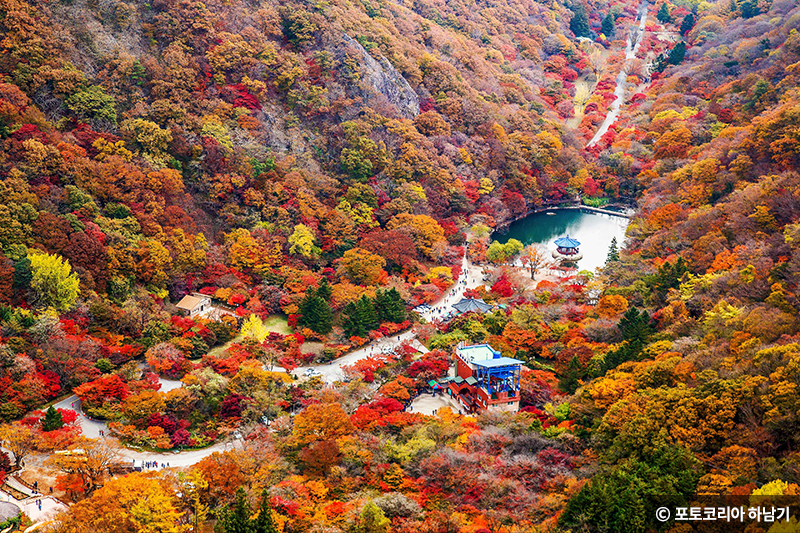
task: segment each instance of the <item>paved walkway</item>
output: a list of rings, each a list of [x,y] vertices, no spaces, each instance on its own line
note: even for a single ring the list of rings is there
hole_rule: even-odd
[[[18,480],[15,476],[21,472],[20,470],[14,474],[7,477],[6,482],[10,487],[28,496],[32,496],[34,494],[32,489],[31,489],[26,485]]]
[[[55,404],[54,407],[58,409],[71,410],[77,413],[77,421],[80,425],[84,436],[91,438],[100,438],[100,431],[105,431],[107,428],[105,422],[98,420],[94,420],[85,415],[82,411],[81,406],[81,401],[76,395],[72,395],[67,398]]]
[[[465,255],[462,261],[461,268],[462,272],[457,283],[431,305],[431,309],[420,314],[429,322],[435,322],[441,320],[451,312],[456,312],[452,306],[463,298],[464,292],[469,289],[474,289],[486,282],[483,281],[484,273],[484,267],[478,266],[471,263]]]
[[[136,461],[137,467],[141,461],[157,462],[160,468],[161,463],[170,467],[184,467],[193,465],[215,452],[223,452],[234,448],[236,442],[224,441],[202,449],[179,452],[172,452],[162,453],[138,451],[126,448],[122,448],[117,452],[123,461],[131,462]]]
[[[0,501],[13,503],[20,507],[23,512],[35,523],[46,521],[54,517],[57,513],[67,509],[69,507],[52,496],[46,496],[30,488],[25,484],[19,481],[16,477],[20,472],[16,472],[15,474],[7,477],[6,482],[10,487],[18,491],[27,497],[22,500],[18,500],[5,490],[0,490]]]
[[[411,404],[411,408],[410,412],[428,415],[435,415],[437,410],[443,407],[449,407],[454,413],[458,413],[462,408],[447,396],[446,392],[440,391],[434,396],[428,393],[422,393],[413,400]]]
[[[357,350],[351,352],[327,364],[302,366],[293,370],[292,373],[300,378],[307,369],[312,368],[321,374],[323,381],[330,383],[344,379],[343,366],[351,365],[360,360],[365,359],[372,355],[391,352],[401,345],[403,342],[410,341],[415,348],[419,349],[415,343],[416,339],[416,334],[412,329],[397,335],[380,339]]]
[[[67,510],[68,506],[51,496],[38,495],[18,502],[9,496],[10,500],[5,500],[14,503],[19,506],[26,515],[35,523],[46,521],[55,517],[57,513]],[[37,502],[41,500],[41,509]],[[0,494],[5,494],[2,490]]]

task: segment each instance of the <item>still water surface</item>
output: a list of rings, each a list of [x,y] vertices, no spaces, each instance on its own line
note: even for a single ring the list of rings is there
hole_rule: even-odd
[[[540,243],[550,251],[555,249],[554,240],[567,235],[581,242],[580,250],[584,256],[578,263],[578,269],[592,271],[596,268],[604,265],[612,238],[616,237],[618,243],[621,247],[629,220],[625,218],[570,209],[549,211],[554,215],[547,215],[546,212],[535,213],[525,218],[512,223],[504,232],[498,232],[492,235],[492,239],[504,243],[513,237],[526,245]]]

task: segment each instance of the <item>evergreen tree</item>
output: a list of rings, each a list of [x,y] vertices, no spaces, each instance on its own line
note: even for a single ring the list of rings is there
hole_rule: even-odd
[[[685,56],[685,50],[686,46],[684,42],[682,41],[676,44],[670,52],[667,62],[672,65],[676,65],[680,64],[683,60]]]
[[[269,496],[266,488],[263,492],[258,516],[253,521],[252,533],[278,533],[278,530],[275,524],[272,512],[272,508],[269,501]]]
[[[391,322],[387,315],[387,308],[390,304],[388,295],[388,291],[378,290],[374,301],[374,306],[378,319],[379,323],[387,322]]]
[[[16,262],[14,268],[13,287],[18,290],[22,290],[28,288],[32,279],[31,262],[28,257],[23,257]]]
[[[236,500],[232,507],[228,504],[221,510],[219,523],[221,524],[223,533],[253,533],[250,516],[251,512],[250,506],[247,501],[246,494],[243,488],[239,487],[236,493]]]
[[[247,499],[244,489],[240,487],[236,493],[236,500],[232,507],[227,505],[220,511],[217,531],[224,533],[278,533],[274,520],[267,490],[263,491],[257,518],[251,518],[252,511]]]
[[[405,305],[398,291],[394,288],[387,291],[380,290],[376,292],[375,309],[380,323],[386,322],[400,323],[406,320],[406,312]]]
[[[667,2],[663,2],[660,7],[657,14],[657,19],[662,23],[670,23],[672,20],[671,15],[667,6]]]
[[[373,300],[372,300],[366,296],[363,296],[358,300],[357,305],[359,318],[361,322],[368,331],[376,330],[379,326],[379,321],[376,312]]]
[[[298,321],[299,325],[307,327],[320,334],[326,335],[332,330],[333,320],[333,313],[329,304],[322,296],[330,295],[330,289],[326,281],[316,290],[312,289],[308,289],[305,297],[301,302],[299,307],[300,317]]]
[[[760,13],[760,9],[758,7],[758,2],[754,0],[745,0],[740,3],[741,13],[743,18],[751,18],[755,16]]]
[[[584,4],[580,2],[577,2],[570,7],[573,12],[573,16],[570,22],[570,30],[574,33],[576,37],[588,37],[591,35],[591,31],[586,11]]]
[[[607,39],[613,39],[615,32],[615,19],[613,15],[609,12],[604,18],[602,22],[601,29],[602,33],[606,36]]]
[[[661,524],[657,522],[651,510],[660,506],[684,506],[694,493],[702,471],[698,466],[698,460],[688,451],[682,448],[670,446],[660,446],[653,451],[645,449],[626,450],[631,456],[609,468],[597,473],[577,494],[570,499],[558,523],[564,530],[610,531],[617,532],[650,531],[662,530]]]
[[[643,343],[653,333],[653,329],[650,324],[650,317],[646,311],[642,309],[641,314],[635,307],[631,307],[623,316],[620,320],[618,326],[623,335],[623,339],[629,341],[634,341]]]
[[[624,342],[620,344],[618,348],[606,354],[605,359],[600,370],[599,376],[627,361],[631,361],[638,360],[645,344],[654,331],[650,323],[650,317],[644,309],[640,313],[635,307],[631,307],[623,316],[618,325],[623,337]]]
[[[367,334],[367,331],[361,319],[358,307],[355,302],[350,302],[345,306],[342,321],[342,325],[346,337],[349,338],[355,336],[366,338]]]
[[[665,263],[659,267],[658,271],[654,274],[645,278],[645,283],[652,288],[654,295],[659,301],[663,300],[670,289],[677,289],[685,273],[689,270],[683,258],[679,257],[674,263]]]
[[[613,262],[619,261],[619,252],[616,237],[612,237],[612,240],[610,244],[608,253],[606,261],[606,264]]]
[[[577,356],[574,356],[569,362],[567,368],[560,378],[559,381],[559,387],[570,394],[572,394],[576,391],[580,384],[579,380],[586,376],[586,371],[581,364]]]
[[[333,314],[329,304],[324,300],[318,296],[314,296],[311,300],[309,304],[308,327],[317,333],[325,335],[329,333],[332,329],[333,321]]]
[[[50,406],[45,413],[45,416],[42,422],[42,431],[52,431],[63,428],[63,418],[61,413],[52,406]]]
[[[684,35],[690,31],[694,27],[695,23],[695,16],[690,12],[683,20],[681,24],[680,31],[681,35]],[[677,65],[680,61],[677,63],[672,63]],[[681,56],[681,61],[683,58]]]
[[[327,279],[328,278],[323,278],[319,286],[316,290],[316,295],[321,298],[327,302],[329,302],[331,298],[332,294],[332,290]]]

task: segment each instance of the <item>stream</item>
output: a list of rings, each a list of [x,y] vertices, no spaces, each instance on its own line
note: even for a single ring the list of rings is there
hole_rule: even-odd
[[[608,114],[598,130],[592,138],[587,144],[587,148],[592,146],[598,142],[616,120],[619,114],[621,106],[623,102],[627,83],[627,78],[631,60],[635,58],[638,49],[644,34],[647,15],[647,2],[643,1],[639,9],[639,22],[638,26],[633,26],[627,39],[626,44],[625,62],[621,70],[616,79],[615,99]]]

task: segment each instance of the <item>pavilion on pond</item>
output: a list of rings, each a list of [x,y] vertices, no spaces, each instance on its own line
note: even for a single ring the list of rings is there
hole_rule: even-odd
[[[583,258],[583,254],[580,252],[579,247],[581,243],[575,239],[571,238],[568,236],[556,239],[554,243],[557,248],[552,252],[552,256],[556,259],[569,262],[574,262]]]

